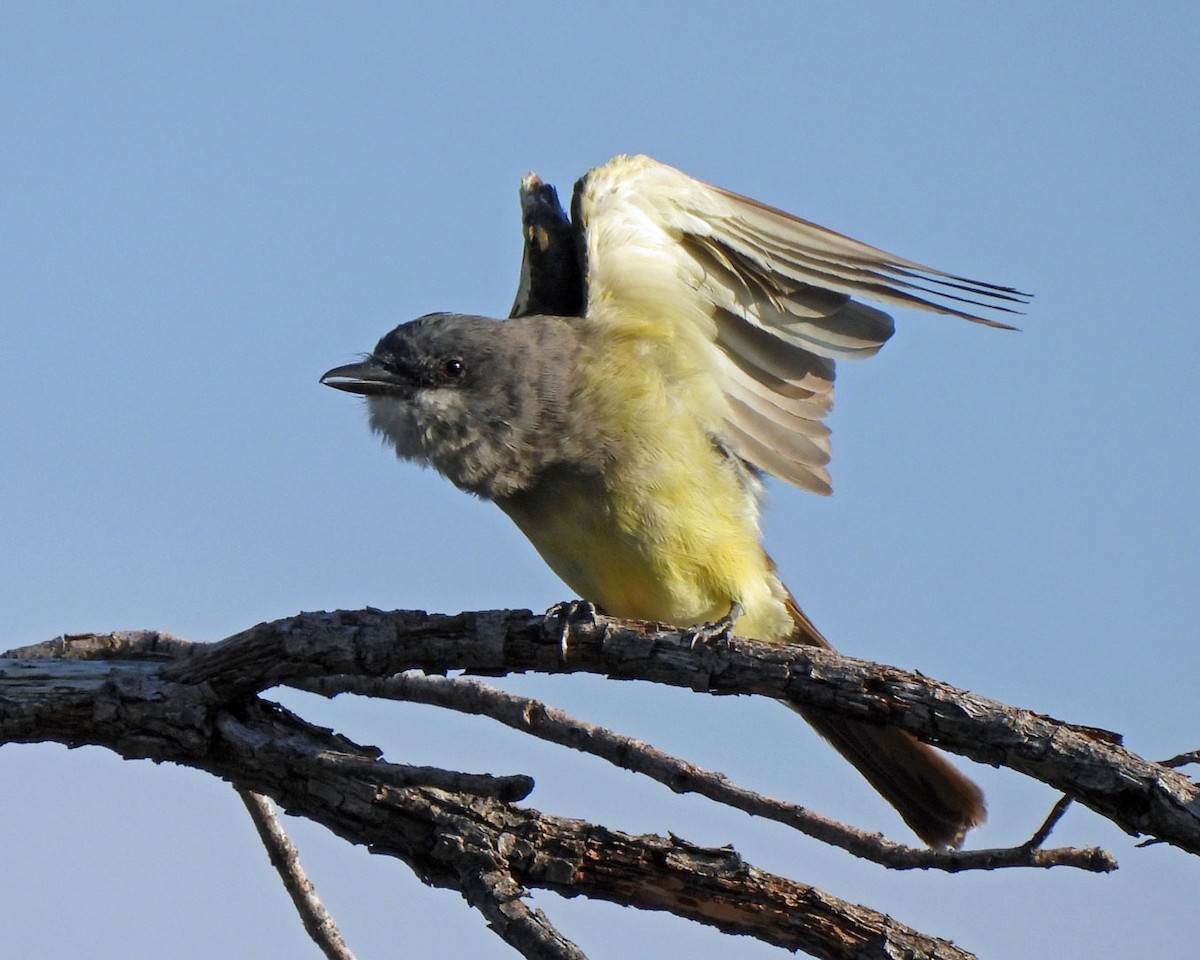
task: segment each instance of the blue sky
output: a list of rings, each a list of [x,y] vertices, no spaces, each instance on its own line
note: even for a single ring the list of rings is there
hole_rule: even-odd
[[[896,337],[877,358],[840,370],[831,499],[773,485],[765,524],[768,547],[809,614],[845,651],[897,664],[1061,718],[1121,730],[1134,750],[1158,758],[1200,745],[1195,693],[1198,553],[1195,294],[1200,16],[1187,4],[1116,5],[792,4],[285,4],[204,4],[5,4],[0,12],[0,443],[0,594],[5,648],[72,631],[151,627],[206,641],[302,609],[371,606],[440,610],[546,606],[568,595],[500,513],[382,452],[354,400],[317,385],[321,371],[354,358],[394,324],[437,308],[503,315],[512,300],[519,259],[517,180],[530,169],[565,189],[585,170],[619,152],[641,152],[907,257],[1037,294],[1015,335],[901,310]],[[9,746],[0,753],[0,897],[8,907],[4,954],[43,958],[140,956],[314,956],[231,789],[189,770],[121,762],[99,750]],[[1122,860],[1118,874],[891,875],[804,840],[462,718],[394,705],[287,697],[288,703],[399,760],[536,776],[532,805],[633,831],[676,832],[698,843],[735,843],[750,861],[883,910],[990,958],[1184,952],[1200,864],[1166,848],[1143,849],[1085,810],[1071,812],[1057,842],[1108,845]],[[779,706],[579,678],[517,679],[508,685],[725,771],[743,783],[901,837],[902,827],[847,766]],[[289,821],[313,877],[359,956],[509,956],[455,894],[423,888],[405,868]],[[782,954],[659,916],[542,896],[538,901],[594,960],[638,955],[757,958]],[[979,770],[992,818],[976,845],[1016,843],[1038,824],[1055,796],[1005,771]]]

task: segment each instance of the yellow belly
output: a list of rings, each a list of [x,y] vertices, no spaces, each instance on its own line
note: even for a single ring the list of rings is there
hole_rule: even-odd
[[[726,410],[709,344],[694,323],[594,304],[579,327],[584,353],[570,400],[578,418],[565,439],[588,465],[577,470],[562,466],[546,473],[534,487],[499,505],[509,514],[555,572],[578,594],[615,616],[691,626],[727,617],[734,603],[740,605],[739,635],[770,640],[788,637],[793,625],[784,603],[787,595],[760,544],[757,497],[740,466],[713,441],[724,429]]]
[[[691,626],[722,619],[737,602],[743,610],[737,633],[761,639],[779,639],[790,634],[792,623],[783,603],[785,592],[759,543],[757,525],[747,521],[747,510],[738,491],[731,502],[728,489],[714,489],[700,480],[703,473],[712,479],[712,470],[697,469],[695,462],[673,470],[661,463],[635,483],[617,473],[604,478],[557,472],[528,493],[500,503],[550,566],[573,590],[611,615]]]

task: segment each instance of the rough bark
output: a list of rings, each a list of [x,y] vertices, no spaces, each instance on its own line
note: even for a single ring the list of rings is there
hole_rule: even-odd
[[[699,848],[674,837],[632,836],[518,805],[533,787],[527,776],[499,777],[385,763],[378,751],[311,724],[259,695],[280,683],[332,693],[347,689],[387,696],[404,695],[401,679],[378,679],[385,687],[364,690],[355,681],[418,671],[597,673],[617,679],[641,679],[720,694],[758,694],[902,727],[944,748],[1037,777],[1133,833],[1147,834],[1193,853],[1200,851],[1200,792],[1184,775],[1124,750],[1114,735],[1009,707],[914,674],[817,649],[681,633],[659,625],[622,623],[598,616],[587,605],[569,605],[543,618],[522,610],[438,616],[375,610],[305,614],[257,626],[214,645],[193,644],[154,631],[70,637],[9,652],[0,662],[0,743],[46,741],[104,746],[125,757],[175,762],[207,771],[321,824],[349,841],[404,860],[426,883],[458,889],[506,941],[527,957],[578,958],[584,955],[522,898],[533,887],[664,911],[818,957],[966,957],[970,954],[873,911],[746,864],[733,850]],[[667,783],[788,822],[804,818],[673,758],[640,751],[627,741],[521,702],[484,702],[480,691],[435,681],[424,685],[423,698],[474,698],[474,709],[526,729],[554,727],[559,743],[581,738]],[[1006,857],[926,852],[927,861],[900,863],[950,869],[1062,863],[1095,870],[1112,869],[1112,860],[1100,851],[1039,852],[1040,838]]]

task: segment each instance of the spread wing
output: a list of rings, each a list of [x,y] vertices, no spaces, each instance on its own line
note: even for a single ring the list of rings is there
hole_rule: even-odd
[[[647,321],[673,324],[680,352],[703,351],[723,396],[726,426],[723,436],[743,458],[768,473],[815,492],[829,493],[829,430],[822,421],[833,404],[834,360],[874,355],[894,331],[891,317],[852,298],[861,297],[890,306],[917,307],[1009,330],[1008,325],[974,310],[1012,314],[1029,298],[1013,289],[959,277],[903,259],[750,199],[697,181],[649,158],[621,156],[591,171],[576,184],[572,207],[576,243],[582,246],[585,268],[582,283],[587,321],[610,324]]]

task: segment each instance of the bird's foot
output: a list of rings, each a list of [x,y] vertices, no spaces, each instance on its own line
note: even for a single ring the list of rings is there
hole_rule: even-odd
[[[708,645],[718,641],[727,641],[736,635],[736,623],[744,611],[740,603],[735,601],[726,615],[718,620],[706,623],[692,629],[690,641],[693,648],[699,645]]]
[[[572,627],[579,626],[585,633],[595,624],[599,610],[592,602],[583,600],[572,600],[556,603],[546,611],[545,622],[554,626],[549,627],[558,640],[562,654],[566,658],[572,640]]]
[[[555,619],[564,620],[579,618],[588,618],[593,619],[601,613],[599,609],[592,601],[582,600],[569,600],[556,603],[546,611],[546,617]]]

